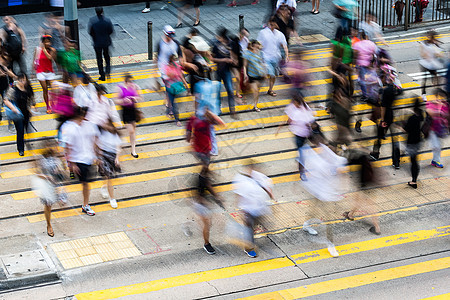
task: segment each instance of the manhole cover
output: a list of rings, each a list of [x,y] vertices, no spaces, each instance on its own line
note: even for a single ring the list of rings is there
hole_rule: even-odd
[[[16,275],[21,275],[49,270],[50,268],[41,252],[39,250],[29,251],[12,255],[4,256],[1,259],[6,270],[7,276]]]

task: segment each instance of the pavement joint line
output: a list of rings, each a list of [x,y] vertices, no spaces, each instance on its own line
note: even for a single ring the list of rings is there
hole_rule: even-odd
[[[112,179],[114,185],[122,185],[132,183],[136,183],[170,177],[174,175],[184,174],[198,170],[198,164],[193,163],[184,166],[168,167],[143,171],[132,172],[118,175],[116,178]],[[262,153],[257,155],[249,155],[217,160],[212,164],[212,171],[226,169],[239,164],[246,164],[248,158],[252,158],[257,157],[260,162],[270,162],[278,160],[284,160],[296,157],[297,150],[295,148],[280,150]],[[0,192],[0,195],[9,193],[14,200],[22,200],[29,199],[34,197],[34,192],[29,188],[18,192],[12,191]],[[69,182],[70,183],[64,185],[67,193],[81,191],[81,184],[77,183],[74,184]],[[101,187],[103,179],[101,178],[98,178],[90,183],[91,189],[93,189]],[[321,128],[324,133],[335,129],[335,125],[332,125]],[[363,128],[367,126],[370,121],[363,121],[361,127]],[[382,140],[382,144],[389,144],[391,140]],[[186,148],[180,147],[178,153],[183,153]],[[406,139],[403,137],[398,137],[397,140],[400,141]],[[444,147],[443,153],[447,153]],[[223,163],[227,163],[227,166],[223,166]],[[145,159],[149,157],[143,157],[140,159]],[[369,143],[367,140],[365,144]],[[244,143],[246,141],[244,137]],[[156,151],[157,153],[162,151]]]
[[[118,201],[120,206],[116,209],[122,209],[126,208],[171,201],[191,197],[191,189],[188,190],[176,192],[162,193],[157,195],[138,198],[125,201]],[[293,174],[277,176],[270,176],[273,178],[274,184],[281,183],[285,183],[299,181],[298,174],[294,172]],[[71,208],[66,210],[54,211],[52,213],[53,218],[64,218],[79,215],[79,208]],[[97,212],[109,211],[113,210],[109,204],[110,203],[96,204],[91,203]],[[40,214],[28,215],[26,217],[30,223],[40,222],[45,220],[44,216],[41,212]],[[215,186],[218,193],[231,191],[232,187],[231,182]],[[391,164],[390,158],[382,161],[378,160],[374,167],[390,166]],[[427,153],[419,154],[418,159],[419,161],[432,158],[432,152]],[[346,172],[356,171],[356,166],[347,168]],[[445,150],[442,154],[443,157],[450,155],[450,150]],[[401,165],[407,161],[406,157],[401,159]],[[244,164],[249,162],[244,160]],[[261,161],[257,160],[258,164]],[[99,181],[99,188],[101,184]]]
[[[309,262],[305,260],[293,263],[287,255],[280,258],[270,259],[244,264],[210,270],[160,279],[118,287],[79,294],[75,295],[78,300],[105,299],[112,299],[121,297],[148,293],[168,288],[184,286],[197,283],[236,277],[239,276],[290,267]],[[427,230],[423,230],[399,234],[342,245],[336,247],[343,253],[340,255],[348,255],[388,247],[446,236],[450,234],[450,225],[440,229],[438,228]],[[436,270],[439,268],[444,269],[450,266],[450,257],[439,259],[420,263],[419,265]],[[306,257],[310,256],[312,252],[317,252],[318,257],[314,261],[322,259],[327,259],[332,258],[325,247],[325,249],[293,255],[290,257]],[[404,266],[362,274],[384,274],[386,270],[400,269],[404,271],[410,268]],[[400,272],[399,272],[399,276],[406,276]],[[431,262],[440,262],[438,263],[429,263]]]
[[[445,269],[450,268],[450,257],[445,257],[443,258],[435,259],[417,263],[410,264],[402,266],[389,268],[377,271],[340,278],[311,284],[303,285],[298,287],[271,292],[261,294],[242,298],[238,298],[241,300],[245,299],[249,300],[276,299],[292,300],[301,298],[321,295],[333,292],[336,292],[391,280],[398,279]]]

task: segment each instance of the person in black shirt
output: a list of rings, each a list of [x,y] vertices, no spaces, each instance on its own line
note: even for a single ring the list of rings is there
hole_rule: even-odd
[[[93,17],[89,20],[88,31],[91,36],[92,36],[94,49],[96,54],[96,59],[100,77],[99,78],[100,82],[105,80],[105,74],[108,78],[110,75],[110,57],[109,48],[112,44],[111,36],[114,32],[113,25],[109,18],[104,17],[103,12],[103,8],[97,6],[95,9],[97,16]],[[103,56],[106,64],[106,70],[104,70],[103,65]]]
[[[24,133],[26,130],[29,134],[29,122],[31,114],[29,108],[30,107],[34,97],[34,94],[26,74],[19,74],[17,83],[13,88],[9,89],[8,93],[4,100],[4,104],[16,114],[21,113],[24,117],[13,121],[16,128],[17,134],[16,143],[17,141],[17,149],[20,156],[24,156]]]
[[[417,159],[418,152],[420,148],[421,136],[421,123],[424,119],[422,110],[420,108],[420,100],[416,99],[414,107],[414,114],[409,117],[404,128],[408,136],[406,150],[410,157],[411,165],[411,169],[412,181],[407,184],[415,189],[417,188],[417,176],[418,178],[420,168]]]

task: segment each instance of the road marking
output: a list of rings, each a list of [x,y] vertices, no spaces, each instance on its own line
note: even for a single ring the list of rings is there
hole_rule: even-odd
[[[407,74],[407,76],[412,77],[414,81],[415,79],[416,81],[418,80],[426,78],[429,79],[433,77],[429,72],[418,72],[420,73],[415,73]],[[437,76],[442,76],[446,74],[447,70],[448,69],[440,69],[442,70],[437,70]]]
[[[191,197],[192,191],[185,191],[183,192],[175,192],[168,194],[146,197],[125,201],[120,201],[118,210],[126,208],[177,200]],[[52,218],[62,218],[80,215],[81,209],[77,208],[73,209],[52,212]],[[274,184],[287,183],[299,181],[298,174],[294,174],[292,175],[286,175],[272,178]],[[94,207],[96,212],[102,212],[114,210],[109,203],[105,204],[93,204],[90,206]],[[31,223],[45,221],[44,213],[35,215],[27,216],[28,221]],[[215,187],[217,192],[225,192],[233,190],[231,184],[227,184]],[[374,167],[382,167],[392,165],[391,160],[382,160],[374,162]],[[418,161],[428,160],[432,158],[432,153],[418,154]],[[297,156],[297,151],[293,151],[285,154],[281,159],[291,159]],[[32,192],[24,192],[28,194],[22,193],[20,196],[27,200],[36,197]],[[258,163],[266,162],[270,160],[268,157],[253,159]],[[359,169],[357,166],[351,166],[347,168],[347,172],[353,172]],[[249,160],[242,160],[242,162],[234,162],[230,167],[240,164],[245,165]],[[450,150],[444,150],[441,154],[442,157],[450,156]],[[401,165],[409,161],[409,157],[401,157]],[[101,181],[97,181],[95,187],[100,188],[101,186]],[[178,170],[179,172],[175,175],[179,175],[182,170]],[[81,191],[81,186],[77,188]],[[122,184],[130,183],[129,181]],[[197,172],[199,167],[198,166],[196,170]],[[195,167],[189,167],[193,169]]]
[[[114,288],[79,294],[74,296],[79,300],[104,299],[110,299],[133,295],[148,293],[164,289],[188,285],[203,282],[240,276],[278,269],[295,265],[288,257],[278,258],[218,269],[166,278]],[[393,246],[389,240],[395,240],[404,241],[402,244],[445,236],[450,234],[450,225],[429,230],[424,230],[389,236],[375,239],[380,246],[380,248]],[[357,249],[361,242],[357,242],[340,246],[349,249],[356,249],[354,253],[368,251],[372,249],[363,248],[359,252]],[[332,256],[323,254],[320,251],[319,255],[324,259],[330,258]],[[299,257],[311,252],[293,255]],[[362,242],[368,244],[374,240],[369,240]],[[295,264],[305,263],[308,261],[300,261]],[[272,298],[263,298],[267,300]],[[328,253],[327,249],[323,250]]]
[[[444,294],[430,297],[424,298],[421,300],[446,300],[450,299],[450,293],[446,293],[448,294]]]
[[[393,246],[434,238],[446,236],[450,235],[450,225],[430,230],[426,230],[394,235],[387,237],[378,238],[346,245],[336,246],[336,250],[339,252],[340,256],[363,252]],[[297,264],[313,262],[333,257],[329,253],[328,248],[317,250],[291,256]]]
[[[363,274],[336,279],[321,282],[273,292],[242,298],[239,298],[249,300],[276,299],[291,300],[320,295],[324,294],[363,286],[377,283],[431,272],[446,269],[450,267],[450,257],[443,258],[437,259],[382,270]]]
[[[112,299],[132,295],[142,294],[169,288],[189,285],[214,280],[230,278],[243,275],[251,274],[294,266],[294,263],[286,257],[278,258],[229,267],[207,271],[183,275],[167,278],[152,281],[120,287],[85,293],[75,295],[77,300],[95,300]]]

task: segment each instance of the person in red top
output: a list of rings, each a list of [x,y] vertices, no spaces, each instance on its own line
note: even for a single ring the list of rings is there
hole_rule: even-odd
[[[34,57],[35,57],[33,64],[36,72],[36,76],[40,83],[42,87],[43,91],[43,97],[47,107],[47,112],[48,114],[52,113],[50,105],[48,99],[48,88],[51,87],[51,81],[55,79],[55,75],[53,69],[53,62],[56,57],[56,50],[52,46],[51,39],[51,35],[44,35],[41,39],[41,43],[39,47],[36,48]]]
[[[195,116],[191,117],[187,125],[186,132],[186,140],[192,144],[195,155],[202,163],[206,165],[206,166],[210,164],[211,138],[211,125],[225,125],[224,121],[219,117],[207,109],[202,119]]]

